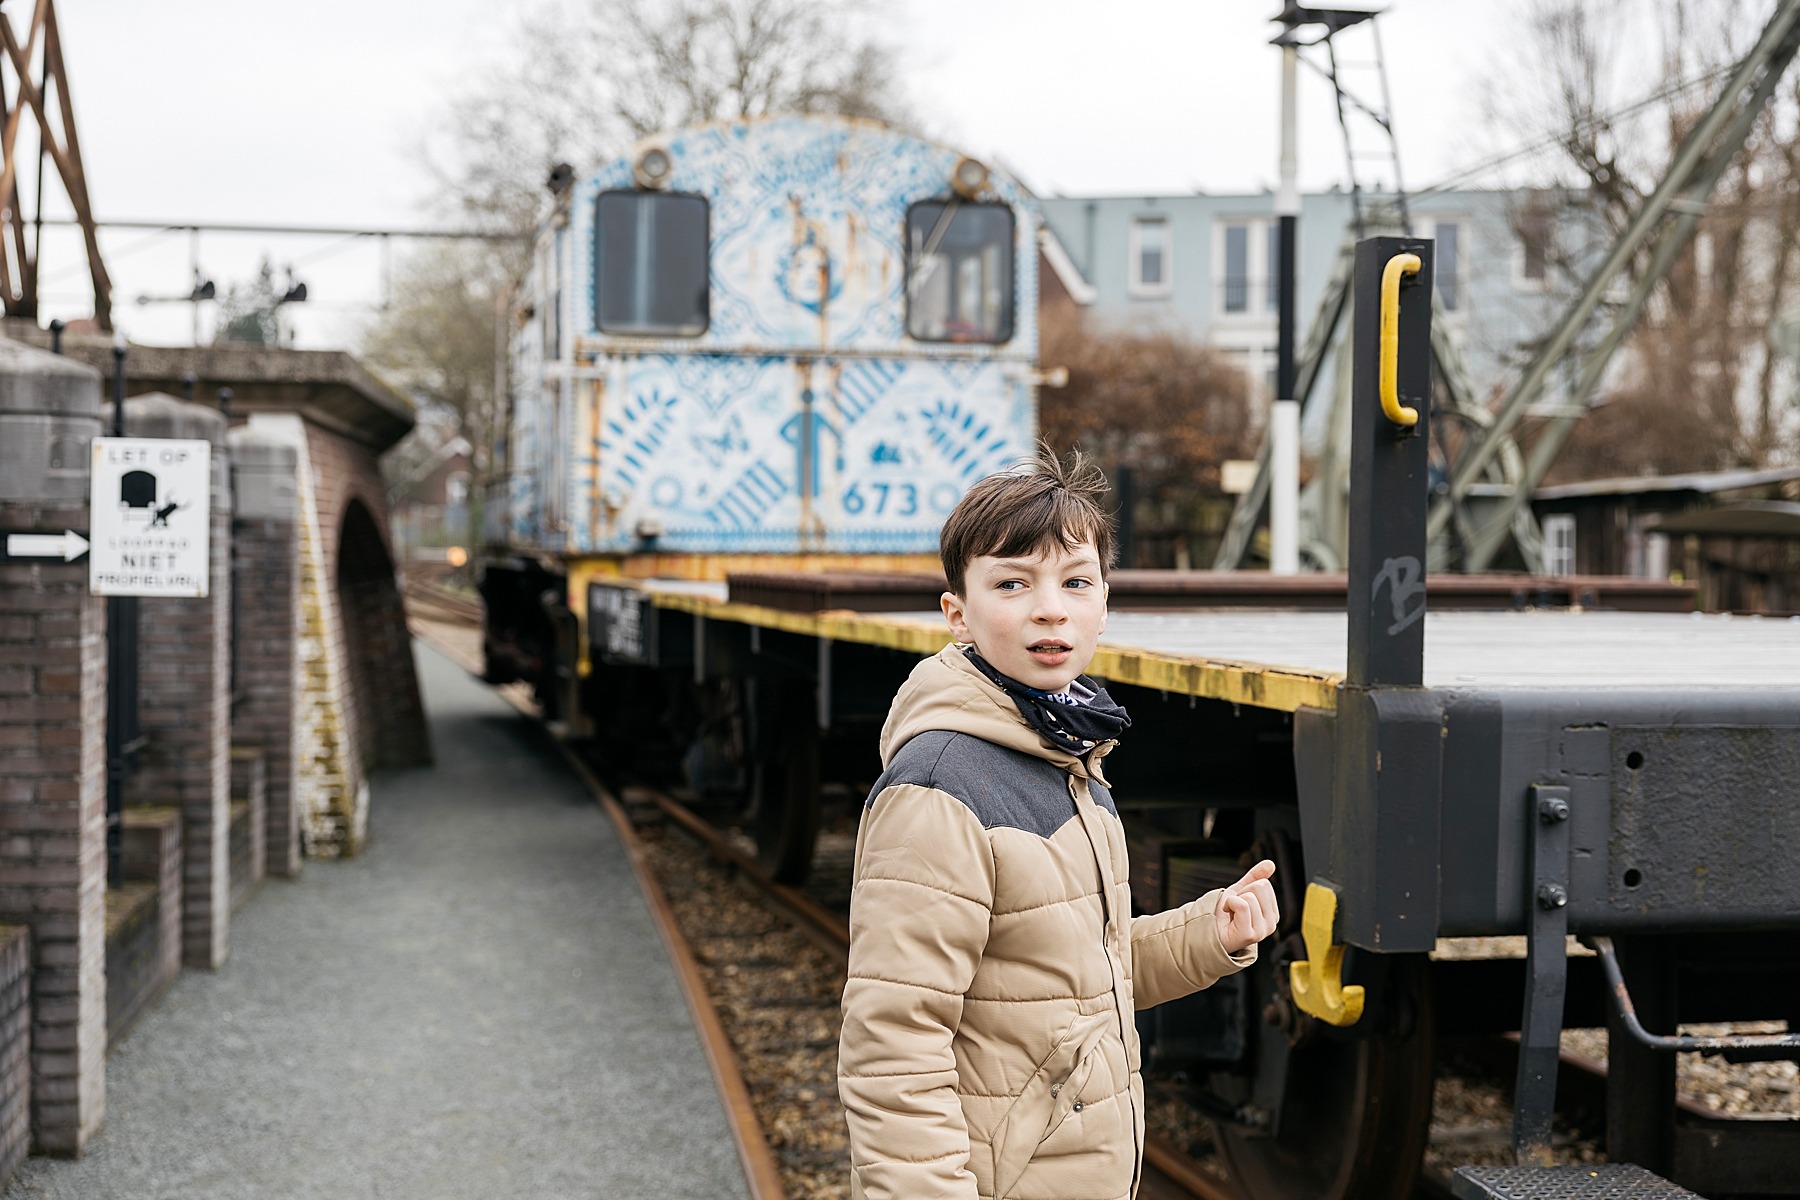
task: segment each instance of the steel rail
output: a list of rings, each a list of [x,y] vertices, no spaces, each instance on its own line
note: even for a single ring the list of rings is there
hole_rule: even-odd
[[[785,1191],[732,1045],[707,990],[692,950],[681,932],[659,882],[621,802],[594,775],[561,738],[554,741],[566,763],[596,799],[617,832],[667,952],[700,1037],[702,1050],[711,1067],[752,1200],[785,1200]]]

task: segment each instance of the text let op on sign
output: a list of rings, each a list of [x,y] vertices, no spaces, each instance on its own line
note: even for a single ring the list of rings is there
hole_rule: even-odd
[[[208,595],[211,467],[209,442],[201,440],[100,437],[92,440],[90,590],[94,595],[202,597]]]

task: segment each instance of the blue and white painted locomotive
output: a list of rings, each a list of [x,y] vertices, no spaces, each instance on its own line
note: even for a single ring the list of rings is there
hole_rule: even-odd
[[[585,176],[558,181],[556,207],[538,235],[510,350],[510,391],[502,483],[489,502],[491,618],[505,589],[536,597],[552,572],[578,620],[588,580],[603,576],[718,578],[729,568],[930,567],[943,519],[973,482],[1029,453],[1034,440],[1038,207],[1019,184],[954,150],[873,122],[823,115],[713,123],[652,138]],[[512,656],[535,658],[524,630],[489,630],[520,644]]]
[[[1034,433],[1036,206],[1018,185],[952,150],[870,122],[830,117],[789,117],[708,125],[653,139],[568,186],[540,237],[513,352],[505,540],[560,555],[914,554],[934,551],[940,522],[972,482],[1028,452]]]

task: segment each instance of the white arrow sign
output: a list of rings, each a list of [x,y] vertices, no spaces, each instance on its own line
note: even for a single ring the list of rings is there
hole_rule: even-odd
[[[58,535],[30,534],[9,534],[7,540],[7,553],[11,558],[60,558],[66,562],[72,561],[88,551],[89,543],[85,537],[73,531],[67,531]]]

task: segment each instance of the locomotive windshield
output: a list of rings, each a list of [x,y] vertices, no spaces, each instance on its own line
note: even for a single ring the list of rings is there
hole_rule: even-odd
[[[907,213],[907,333],[923,341],[1001,343],[1012,338],[1014,319],[1013,255],[1014,215],[1008,205],[950,200],[913,203]]]
[[[709,323],[709,208],[701,196],[652,192],[610,191],[598,196],[596,251],[596,313],[600,330],[609,333],[692,337],[705,333]]]

